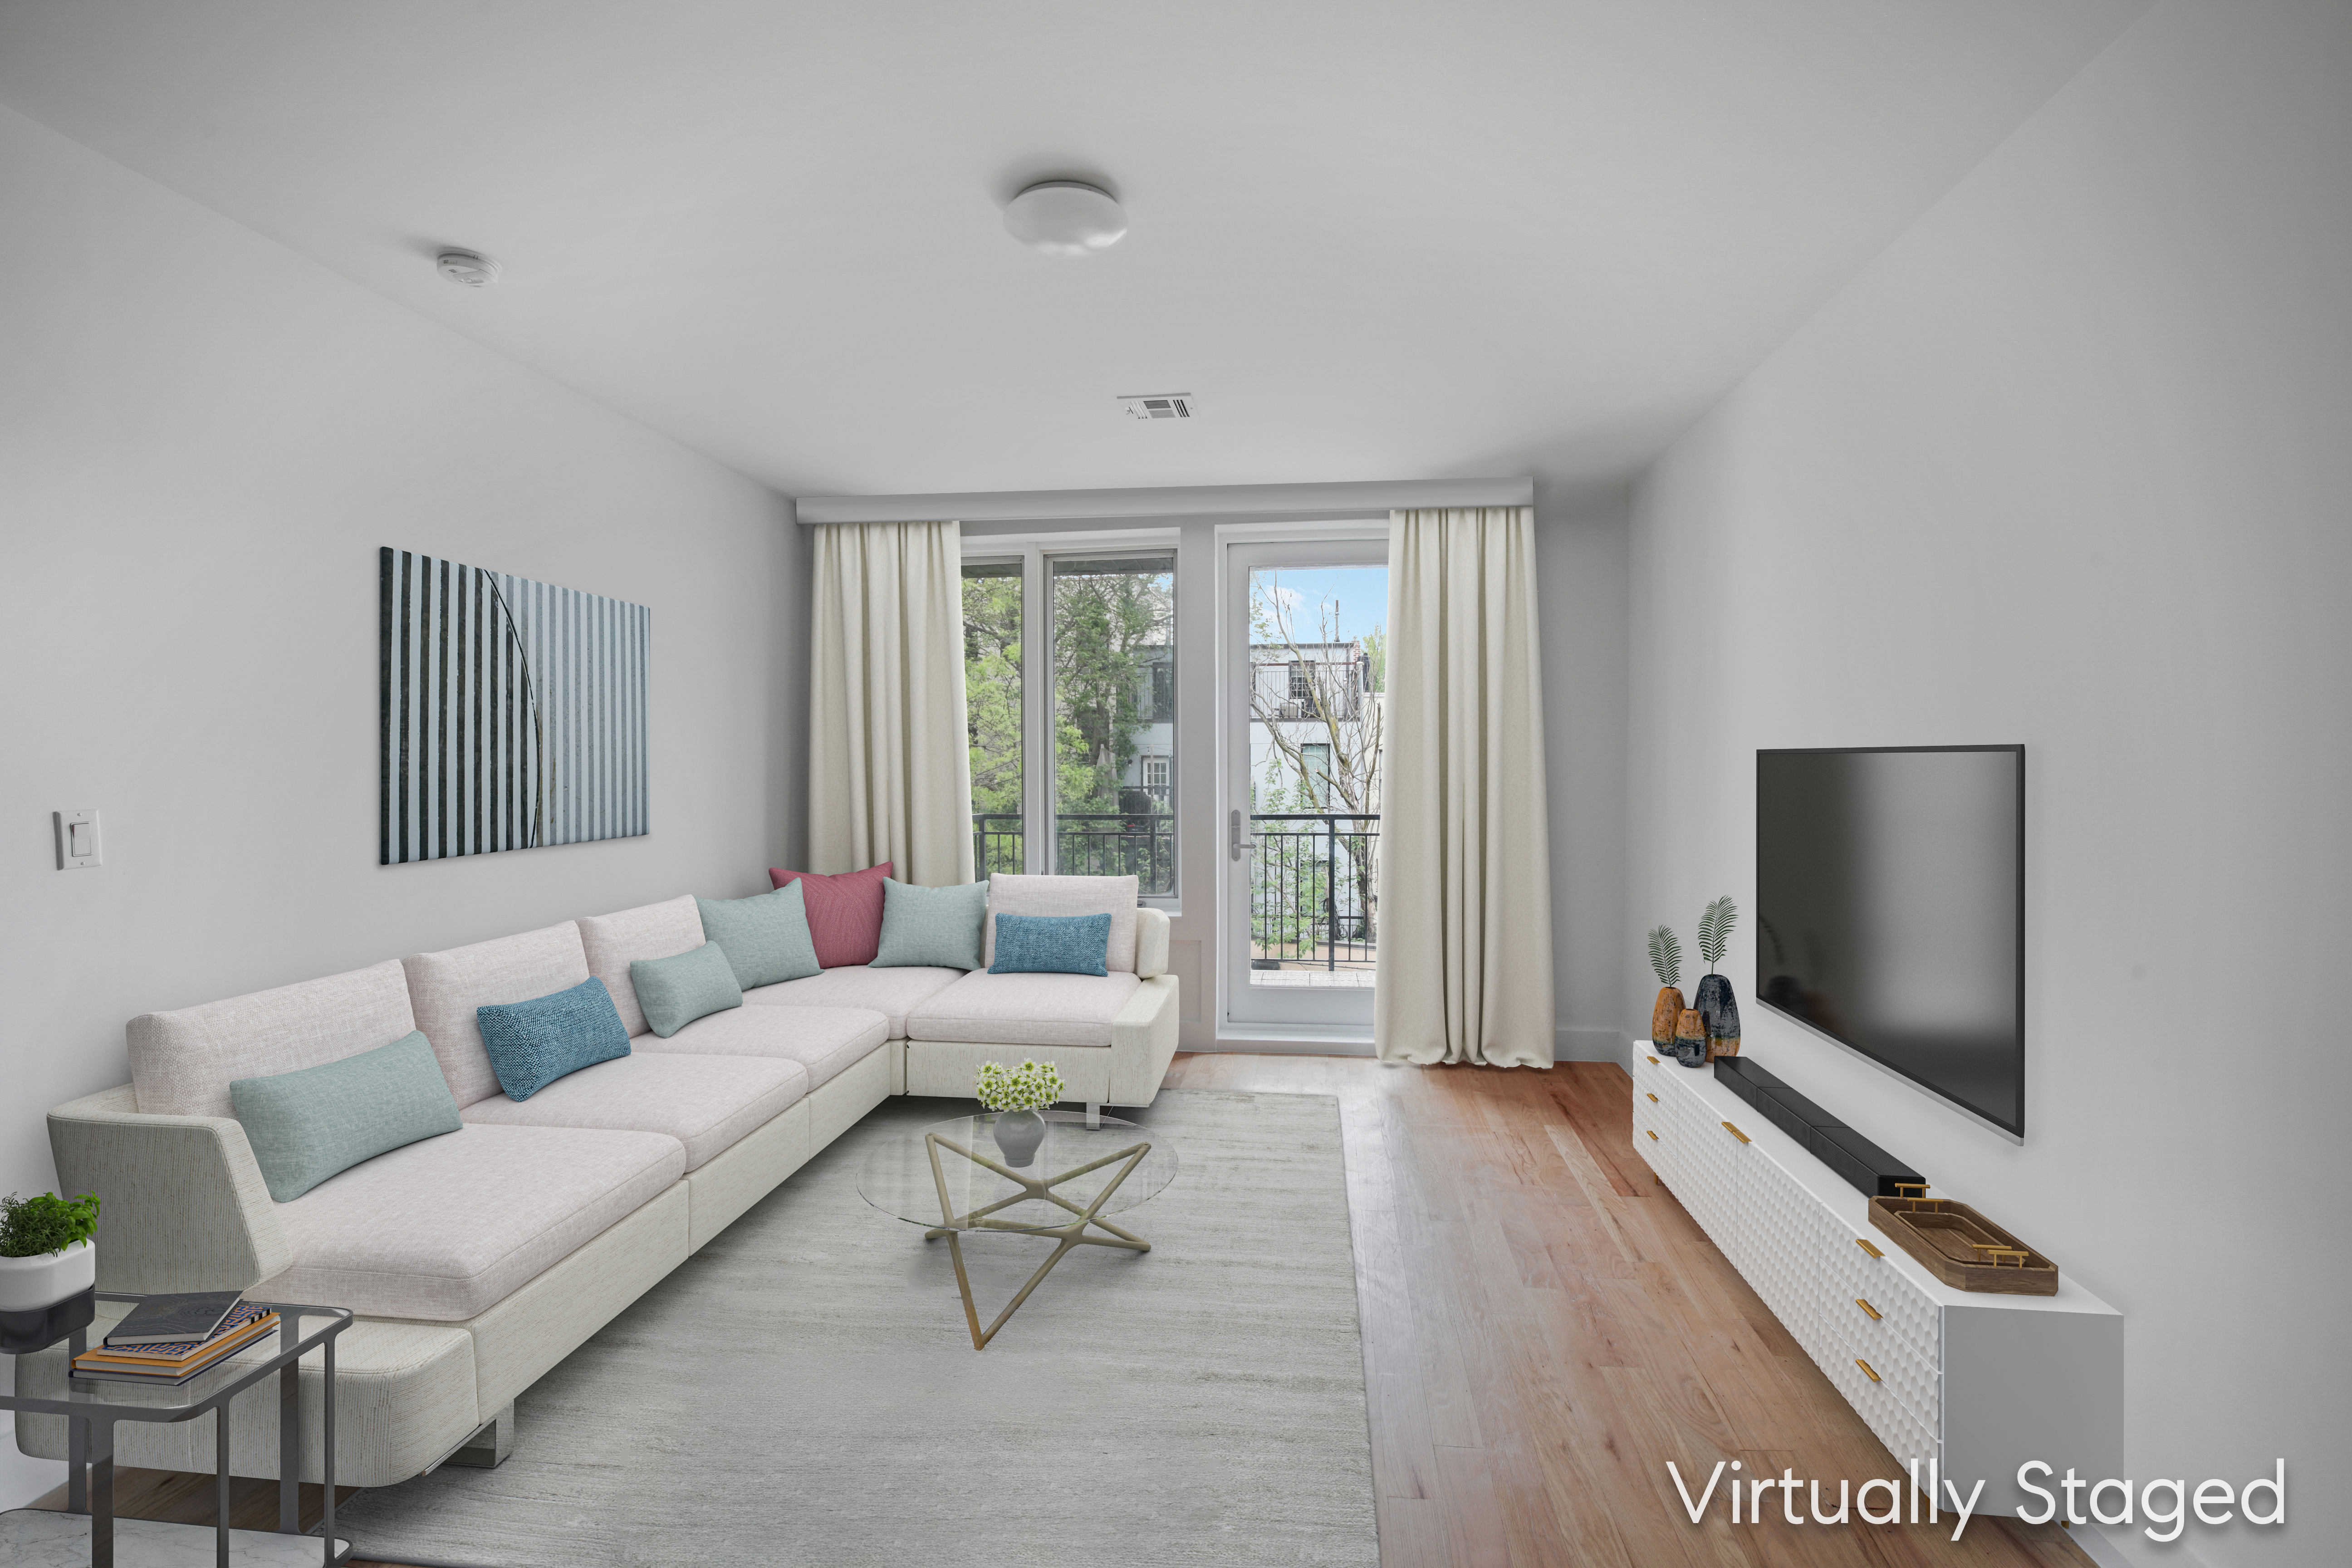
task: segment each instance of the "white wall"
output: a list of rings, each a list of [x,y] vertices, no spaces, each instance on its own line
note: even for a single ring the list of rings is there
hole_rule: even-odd
[[[1662,918],[1689,931],[1705,900],[1728,889],[1753,910],[1753,751],[1761,746],[2023,742],[2029,749],[2029,1133],[2021,1148],[1747,1002],[1748,1049],[1949,1191],[2006,1221],[2127,1315],[2127,1468],[2135,1478],[2246,1479],[2288,1459],[2290,1521],[2283,1530],[2191,1527],[2185,1543],[2212,1563],[2337,1563],[2352,1364],[2335,1326],[2352,1279],[2332,1194],[2343,1185],[2352,1073],[2331,1005],[2346,939],[2352,547],[2352,7],[2315,0],[2200,0],[2155,7],[1671,451],[1640,489],[1633,543],[1631,860],[1622,942]],[[1644,1036],[1653,982],[1630,964],[1621,1006],[1627,1033]],[[1728,965],[1744,998],[1754,987],[1752,920]]]
[[[0,992],[11,999],[0,1047],[0,1193],[53,1185],[44,1108],[125,1080],[126,1018],[683,892],[750,893],[796,851],[799,735],[785,667],[799,668],[800,541],[774,494],[405,310],[5,110],[0,115]],[[648,604],[653,611],[653,832],[646,837],[390,868],[377,866],[375,559],[389,543]],[[100,807],[108,864],[97,870],[54,870],[50,811]],[[26,1460],[0,1443],[0,1504],[13,1507],[58,1481],[55,1467]]]

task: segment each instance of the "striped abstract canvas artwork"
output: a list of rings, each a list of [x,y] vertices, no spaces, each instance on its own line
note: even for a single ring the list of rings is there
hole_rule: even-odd
[[[650,611],[638,605],[386,547],[380,553],[380,720],[383,745],[380,862],[389,864],[646,834],[648,830],[647,700]]]

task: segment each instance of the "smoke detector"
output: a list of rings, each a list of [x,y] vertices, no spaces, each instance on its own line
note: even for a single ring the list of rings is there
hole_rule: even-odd
[[[1118,395],[1118,400],[1126,414],[1139,420],[1188,419],[1197,416],[1197,401],[1188,392],[1153,395]]]
[[[439,252],[436,258],[436,270],[447,280],[474,289],[485,288],[497,281],[502,270],[500,263],[473,251],[459,249],[447,249]]]

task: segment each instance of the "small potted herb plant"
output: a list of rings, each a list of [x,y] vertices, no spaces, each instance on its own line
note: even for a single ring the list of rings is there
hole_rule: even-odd
[[[996,1142],[1010,1166],[1024,1168],[1031,1163],[1045,1134],[1045,1125],[1039,1110],[1064,1098],[1065,1085],[1055,1065],[1025,1060],[1015,1069],[995,1063],[982,1063],[978,1069],[975,1095],[984,1108],[996,1113],[992,1131]]]
[[[25,1199],[13,1194],[0,1201],[0,1312],[39,1311],[95,1287],[95,1240],[100,1202],[89,1193],[68,1201],[49,1193]]]
[[[1699,926],[1700,952],[1709,963],[1709,973],[1699,981],[1694,1003],[1705,1024],[1707,1058],[1739,1054],[1741,1025],[1730,980],[1714,972],[1726,952],[1738,910],[1732,897],[1727,894],[1707,905]]]

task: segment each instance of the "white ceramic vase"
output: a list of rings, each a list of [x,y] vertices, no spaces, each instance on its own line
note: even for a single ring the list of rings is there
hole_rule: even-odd
[[[22,1258],[0,1258],[0,1311],[40,1310],[95,1286],[95,1241],[85,1240],[73,1243],[61,1251]]]

